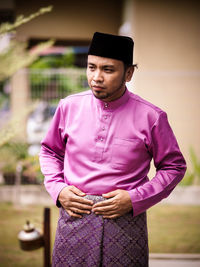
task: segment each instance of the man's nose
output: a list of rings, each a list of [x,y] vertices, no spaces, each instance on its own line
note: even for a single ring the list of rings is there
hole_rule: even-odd
[[[102,72],[100,70],[96,70],[94,74],[93,79],[95,81],[103,81],[103,79]]]

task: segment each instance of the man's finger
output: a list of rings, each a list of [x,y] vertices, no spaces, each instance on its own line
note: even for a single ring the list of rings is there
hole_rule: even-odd
[[[80,214],[78,214],[68,209],[66,209],[66,211],[69,215],[70,217],[81,218],[82,218],[82,215]]]
[[[75,194],[81,197],[85,196],[86,194],[76,187],[75,186],[71,186],[70,190]]]
[[[121,216],[120,214],[114,214],[112,215],[103,215],[103,218],[106,219],[115,219]]]
[[[95,214],[98,215],[103,215],[101,216],[107,215],[111,215],[116,214],[116,210],[95,210]]]
[[[118,193],[117,190],[113,190],[115,191],[112,191],[108,193],[102,194],[103,197],[107,198],[111,198],[115,197]]]
[[[93,212],[96,214],[103,214],[105,212],[112,212],[116,210],[116,206],[113,202],[105,201],[103,202],[107,202],[106,204],[104,203],[98,204],[100,203],[95,204],[92,209],[92,213]],[[99,204],[98,206],[96,205]]]
[[[83,210],[91,210],[92,208],[92,204],[88,204],[88,205],[84,203],[72,202],[71,203],[71,207],[76,208]]]
[[[97,203],[93,205],[93,208],[102,207],[104,207],[113,205],[113,200],[111,199],[107,199],[109,200],[105,200]]]
[[[75,213],[78,214],[89,214],[92,213],[88,210],[86,210],[82,209],[84,210],[81,209],[72,207],[70,210]]]
[[[76,203],[92,206],[93,205],[93,201],[91,200],[85,199],[87,198],[80,197],[76,195],[73,196],[71,201],[74,203]]]

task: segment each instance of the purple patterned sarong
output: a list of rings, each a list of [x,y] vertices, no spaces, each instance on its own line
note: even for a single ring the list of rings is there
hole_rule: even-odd
[[[133,218],[132,212],[116,219],[104,219],[100,216],[93,213],[89,215],[84,215],[82,219],[70,217],[66,211],[62,208],[60,208],[60,213],[53,252],[53,261],[52,266],[55,267],[107,267],[111,266],[115,267],[117,266],[126,267],[130,266],[135,267],[148,267],[148,243],[146,219],[146,213],[143,213]],[[100,196],[93,196],[89,195],[85,198],[91,199],[96,203],[105,199]]]

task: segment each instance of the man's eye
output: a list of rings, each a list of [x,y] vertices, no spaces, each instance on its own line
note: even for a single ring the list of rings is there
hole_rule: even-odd
[[[88,67],[90,70],[94,70],[95,69],[94,66],[90,66]]]
[[[113,69],[107,68],[103,69],[106,71],[104,72],[109,72],[109,73],[113,72]]]

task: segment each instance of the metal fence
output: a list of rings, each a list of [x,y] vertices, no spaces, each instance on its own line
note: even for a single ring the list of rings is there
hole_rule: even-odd
[[[60,99],[65,97],[68,95],[86,90],[88,89],[88,85],[86,75],[86,69],[80,68],[70,68],[66,69],[30,69],[29,72],[30,91],[30,95],[32,100],[40,100],[48,102],[56,102]]]

